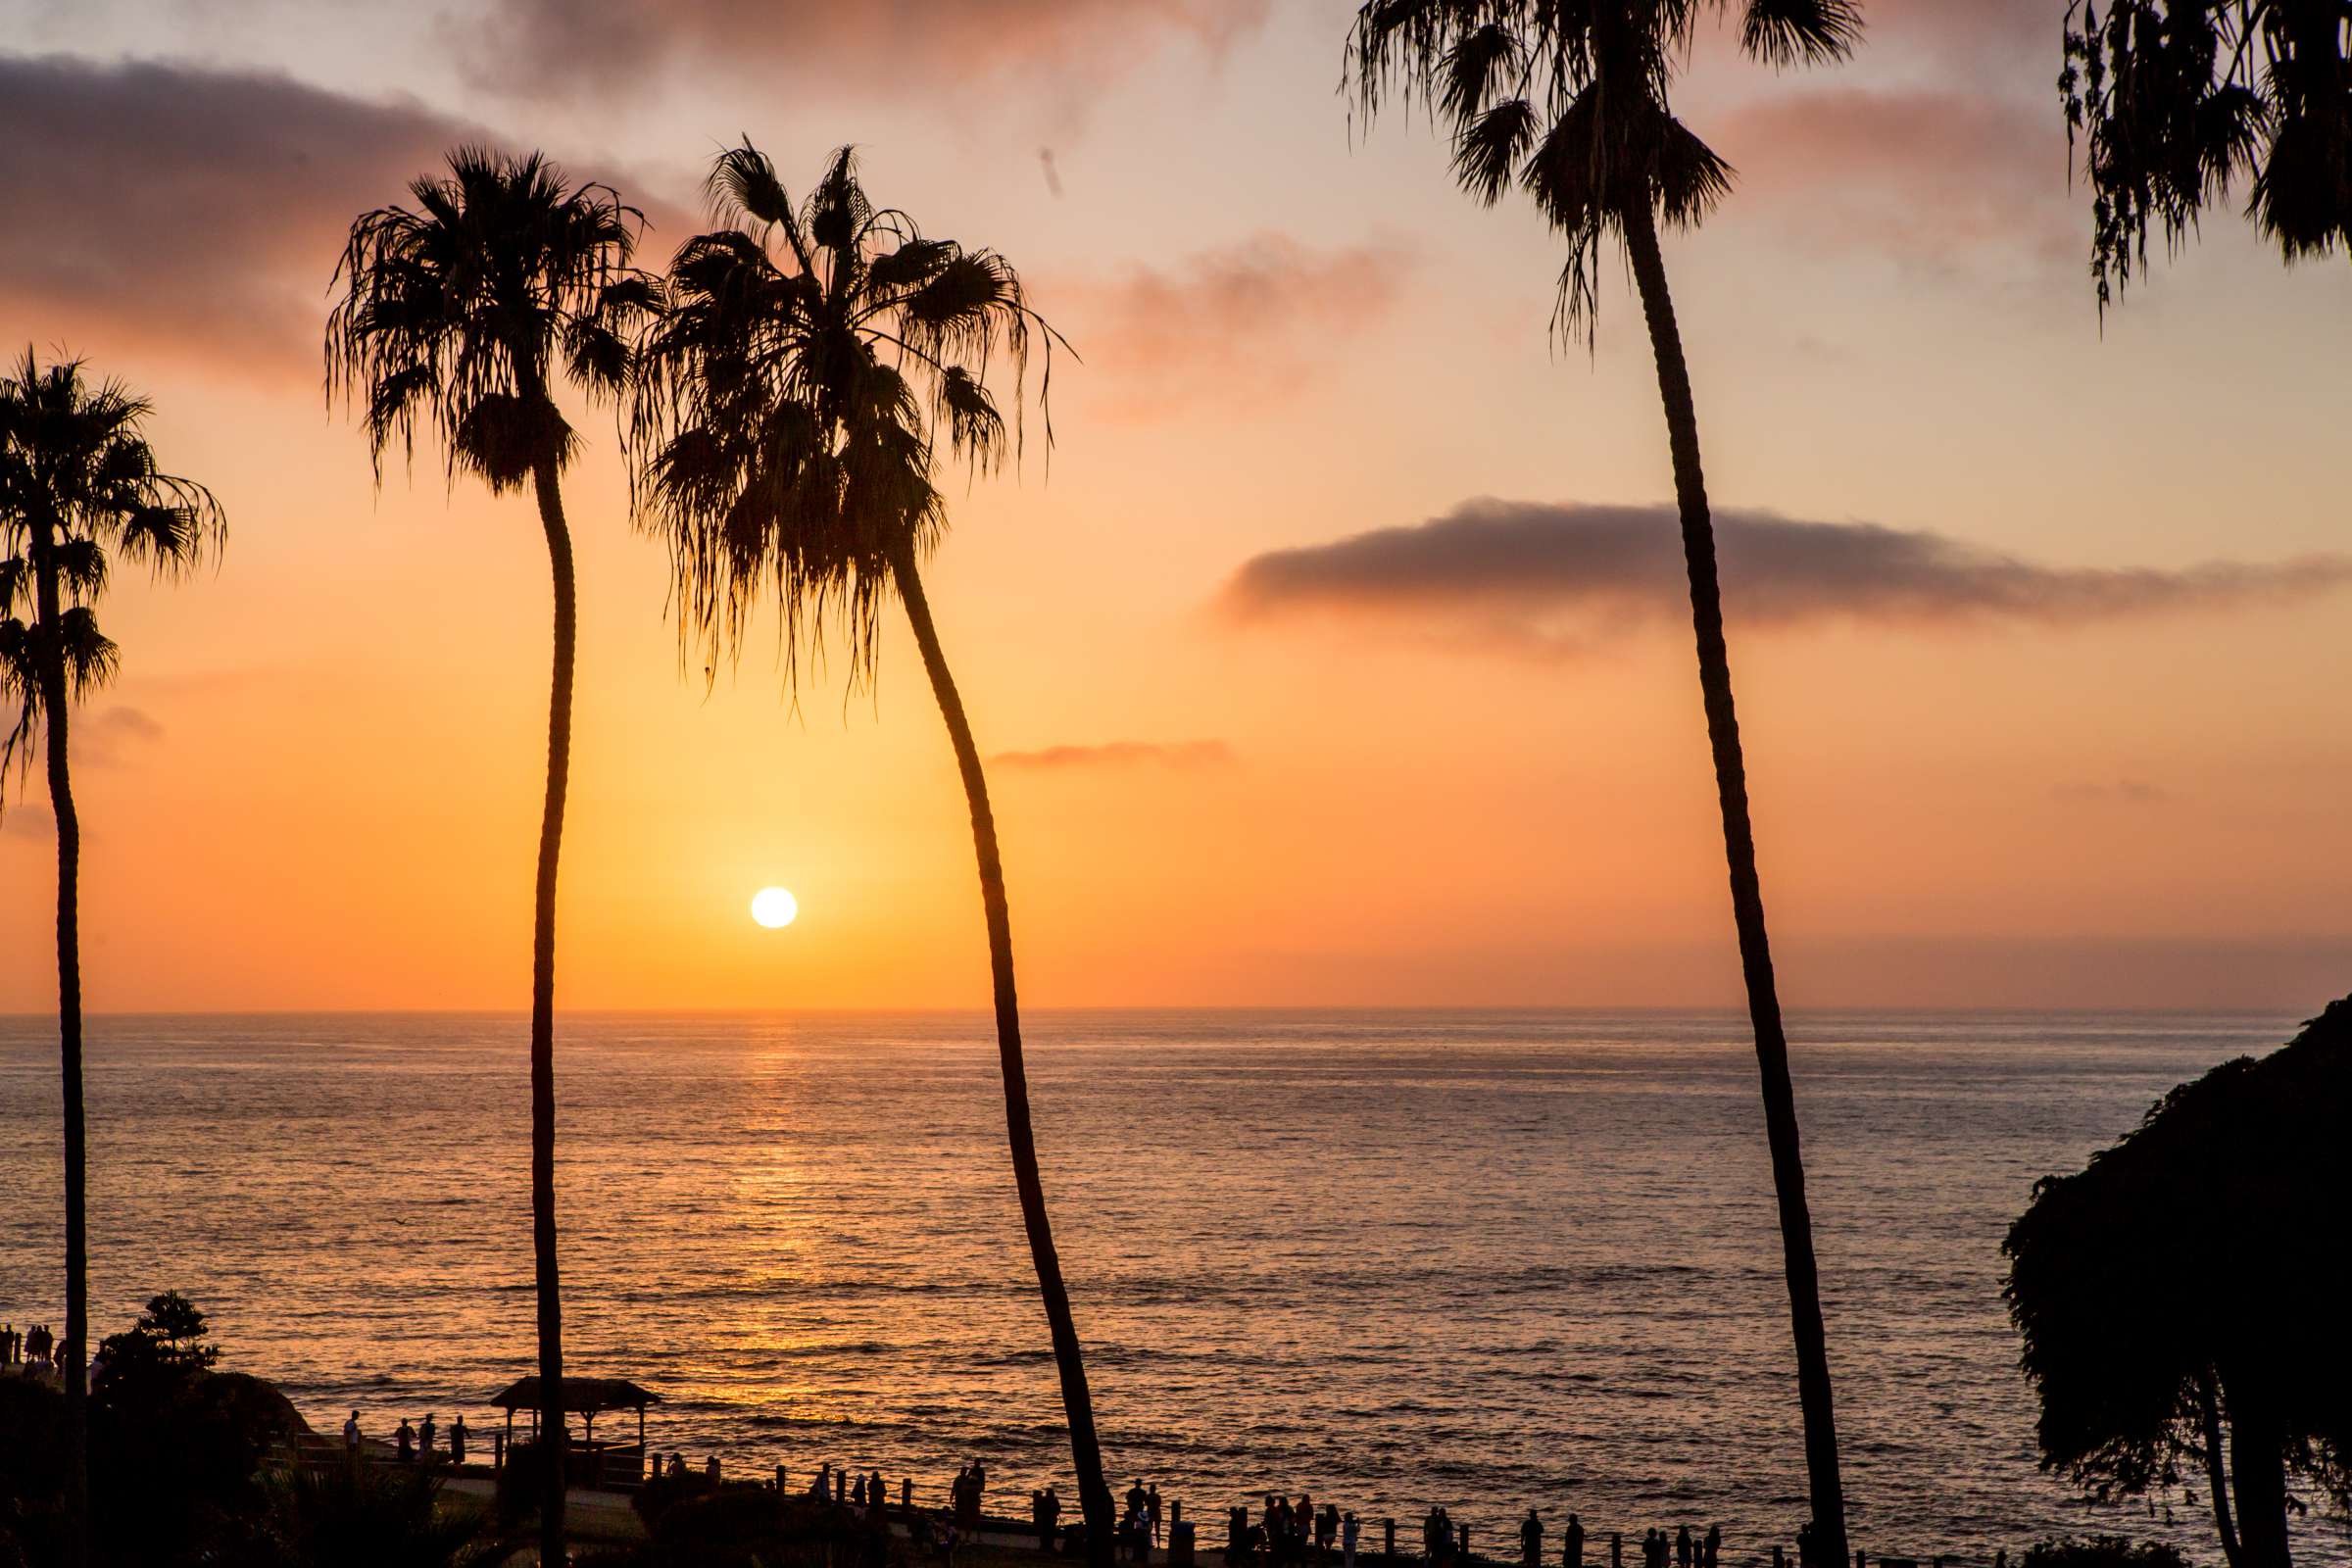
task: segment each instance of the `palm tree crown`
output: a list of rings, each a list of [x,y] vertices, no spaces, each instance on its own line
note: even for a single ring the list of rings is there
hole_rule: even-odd
[[[2352,247],[2352,11],[2339,0],[2111,0],[2103,14],[2093,0],[2069,4],[2060,87],[2072,141],[2081,138],[2093,200],[2093,271],[2101,309],[2146,266],[2148,230],[2154,224],[2177,249],[2208,205],[2226,199],[2241,176],[2252,176],[2247,215],[2289,262]]]
[[[749,613],[773,589],[789,666],[806,612],[817,638],[837,615],[856,679],[871,678],[878,621],[896,559],[923,559],[946,529],[945,508],[932,476],[944,430],[947,450],[983,473],[1021,449],[1021,414],[1033,329],[1046,352],[1041,412],[1058,337],[1027,305],[1017,273],[998,253],[923,236],[906,213],[873,206],[859,183],[853,148],[838,150],[806,201],[796,207],[765,155],[747,143],[718,158],[708,186],[717,229],[687,242],[672,265],[663,316],[647,339],[633,427],[647,451],[639,501],[671,551],[683,639],[703,642],[711,657],[738,649]],[[992,364],[1011,368],[1014,411],[1009,429],[987,383]]]
[[[1638,207],[1680,227],[1698,223],[1731,188],[1731,168],[1670,112],[1670,87],[1704,15],[1739,11],[1742,50],[1776,67],[1833,62],[1849,54],[1861,24],[1851,0],[1371,0],[1360,8],[1350,42],[1348,74],[1356,101],[1369,117],[1393,94],[1427,105],[1449,127],[1456,179],[1487,205],[1517,183],[1568,242],[1556,325],[1589,341],[1596,300],[1599,248]]]
[[[38,752],[48,701],[40,673],[44,661],[62,652],[68,701],[77,700],[113,677],[118,651],[98,628],[94,606],[106,584],[111,556],[149,565],[161,577],[183,573],[220,547],[224,530],[221,509],[205,486],[160,471],[143,428],[152,406],[113,380],[91,385],[76,360],[40,367],[29,347],[0,385],[0,700],[14,719],[0,745],[0,803],[10,769],[22,780]],[[37,575],[45,565],[54,571],[61,603],[55,627],[45,624],[37,606]]]
[[[551,371],[560,368],[593,396],[612,394],[628,378],[628,336],[657,296],[651,279],[630,266],[643,217],[601,183],[567,184],[562,172],[537,152],[520,158],[464,146],[450,154],[448,174],[413,181],[414,209],[394,206],[366,213],[354,222],[334,279],[346,289],[330,316],[326,338],[327,394],[365,407],[365,423],[375,463],[396,434],[407,454],[420,414],[443,439],[450,475],[472,471],[498,492],[520,486],[542,460],[561,470],[577,442],[553,401]]]

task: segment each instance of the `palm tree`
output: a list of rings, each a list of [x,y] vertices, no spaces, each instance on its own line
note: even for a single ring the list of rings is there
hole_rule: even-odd
[[[553,1447],[541,1504],[541,1562],[564,1561],[563,1363],[554,1183],[553,1011],[556,894],[568,767],[576,617],[572,549],[559,481],[578,440],[555,402],[555,381],[565,376],[593,397],[611,393],[628,378],[628,339],[655,297],[652,280],[630,266],[643,216],[601,183],[571,184],[539,153],[518,158],[465,146],[448,155],[448,174],[413,181],[414,208],[391,205],[356,219],[333,279],[344,288],[326,326],[325,371],[328,400],[360,405],[379,484],[384,451],[396,433],[408,454],[420,416],[442,441],[450,483],[462,470],[485,481],[494,495],[532,486],[554,573],[554,652],[546,785],[535,880],[530,1041],[533,1218],[541,1431]]]
[[[1601,248],[1612,237],[1623,243],[1648,328],[1667,423],[1698,655],[1701,693],[1720,802],[1735,919],[1759,1065],[1791,1310],[1812,1510],[1811,1545],[1822,1563],[1841,1563],[1845,1550],[1844,1511],[1818,1282],[1785,1035],[1767,936],[1721,607],[1714,540],[1701,465],[1693,395],[1660,248],[1658,222],[1695,226],[1730,188],[1731,169],[1670,112],[1670,88],[1703,14],[1733,11],[1734,0],[1364,0],[1350,37],[1347,79],[1368,117],[1394,93],[1420,99],[1450,125],[1457,181],[1487,205],[1518,183],[1568,244],[1555,325],[1591,343]],[[1849,54],[1861,23],[1852,0],[1746,0],[1739,6],[1743,52],[1778,67],[1834,62]]]
[[[143,429],[152,406],[113,380],[92,386],[77,360],[39,365],[29,347],[0,386],[0,703],[16,716],[0,745],[0,808],[12,767],[21,788],[36,748],[43,749],[59,858],[56,918],[64,1117],[66,1281],[65,1372],[69,1532],[72,1563],[87,1563],[89,1535],[86,1443],[87,1280],[81,996],[78,933],[78,820],[72,789],[69,741],[71,705],[113,678],[119,651],[100,631],[93,612],[114,557],[141,563],[165,579],[185,572],[221,544],[226,526],[220,508],[205,486],[161,471]]]
[[[2240,176],[2251,176],[2247,216],[2289,263],[2352,246],[2352,19],[2341,0],[2112,0],[2102,16],[2093,0],[2073,0],[2068,9],[2060,87],[2072,142],[2082,137],[2093,211],[2093,271],[2101,312],[2147,263],[2147,232],[2154,223],[2174,250],[2193,231],[2206,206],[2229,198]]]
[[[804,628],[816,644],[837,617],[849,647],[853,682],[872,678],[880,611],[894,590],[904,606],[948,730],[970,808],[991,963],[1008,1141],[1024,1224],[1054,1349],[1093,1561],[1109,1562],[1114,1526],[1080,1347],[1047,1211],[1028,1102],[1005,884],[980,754],[941,645],[919,567],[948,525],[933,474],[939,440],[979,473],[1018,451],[1022,387],[1034,329],[1049,361],[1058,337],[1027,305],[1016,271],[998,254],[924,236],[906,213],[873,207],[859,183],[852,149],[838,151],[805,205],[796,210],[768,159],[748,143],[717,158],[709,186],[718,229],[687,242],[671,267],[665,318],[648,340],[636,430],[645,454],[639,499],[672,553],[683,640],[704,642],[711,660],[739,648],[751,610],[771,595],[779,608],[788,661]],[[1012,368],[1015,421],[1009,434],[986,382],[992,359]]]

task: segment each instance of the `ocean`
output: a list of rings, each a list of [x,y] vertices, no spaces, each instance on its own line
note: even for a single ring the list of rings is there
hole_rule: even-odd
[[[1278,1488],[1397,1522],[1404,1541],[1435,1502],[1500,1555],[1534,1505],[1555,1544],[1571,1508],[1603,1553],[1609,1532],[1720,1523],[1729,1562],[1764,1561],[1804,1513],[1799,1417],[1755,1068],[1741,1017],[1718,1013],[1168,1011],[1033,1014],[1029,1060],[1045,1177],[1115,1491],[1146,1478],[1219,1540],[1225,1507]],[[875,1466],[936,1502],[959,1461],[983,1457],[1001,1508],[1052,1478],[1073,1501],[1056,1386],[1008,1174],[993,1033],[981,1014],[568,1015],[559,1020],[560,1187],[567,1368],[654,1388],[653,1446],[742,1474]],[[515,1015],[100,1016],[88,1046],[93,1327],[125,1328],[150,1294],[175,1287],[210,1311],[226,1365],[274,1380],[323,1432],[356,1405],[368,1432],[462,1411],[482,1440],[499,1420],[488,1396],[533,1366],[524,1020]],[[2033,1397],[2000,1296],[2002,1236],[2041,1174],[2078,1168],[2179,1081],[2292,1034],[2291,1014],[1813,1013],[1790,1023],[1854,1542],[1877,1554],[1984,1561],[2044,1536],[2120,1530],[2218,1558],[2202,1506],[2093,1506],[2035,1467]],[[54,1020],[0,1017],[0,1318],[63,1322]],[[2317,1510],[2297,1528],[2307,1547],[2348,1539]]]

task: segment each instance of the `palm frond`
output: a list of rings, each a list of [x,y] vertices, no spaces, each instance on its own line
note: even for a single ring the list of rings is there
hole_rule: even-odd
[[[1834,64],[1848,57],[1861,35],[1863,24],[1859,7],[1850,0],[1746,0],[1741,25],[1741,46],[1746,53],[1779,69]]]

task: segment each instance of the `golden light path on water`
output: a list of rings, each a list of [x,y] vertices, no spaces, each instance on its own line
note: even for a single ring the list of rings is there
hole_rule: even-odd
[[[1143,1476],[1212,1527],[1226,1505],[1278,1487],[1411,1525],[1434,1502],[1499,1547],[1531,1504],[1556,1537],[1571,1507],[1593,1533],[1721,1521],[1731,1565],[1766,1559],[1799,1515],[1803,1489],[1783,1281],[1750,1049],[1729,1013],[1041,1012],[1026,1020],[1041,1159],[1115,1490]],[[561,1016],[558,1175],[568,1367],[653,1387],[652,1443],[743,1474],[876,1465],[932,1501],[962,1459],[985,1457],[999,1502],[1069,1474],[1058,1394],[1008,1172],[995,1037],[980,1013]],[[495,1427],[487,1397],[532,1362],[525,1021],[503,1015],[102,1016],[89,1044],[93,1326],[111,1333],[167,1286],[212,1310],[229,1366],[273,1378],[322,1430],[356,1405],[371,1434],[431,1413]],[[2208,1560],[2201,1514],[2088,1508],[2034,1468],[2034,1409],[1999,1296],[1999,1240],[2041,1173],[2080,1166],[2178,1081],[2291,1033],[2292,1017],[1907,1013],[1798,1016],[1793,1051],[1856,1541],[1872,1552],[1982,1561],[2049,1534],[2167,1535]],[[54,1024],[0,1017],[0,1319],[60,1321]],[[2314,1513],[2305,1538],[2315,1561],[2343,1555],[2342,1530]]]

